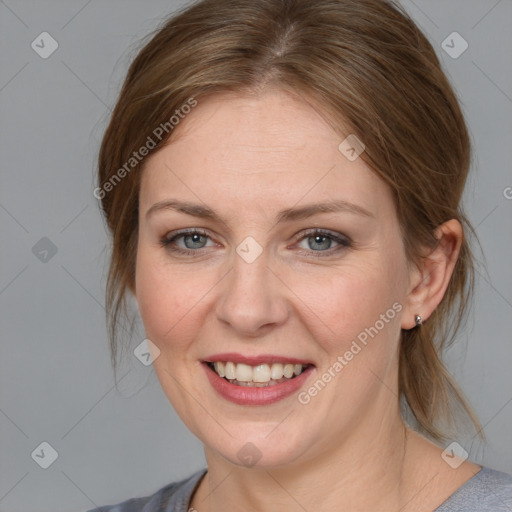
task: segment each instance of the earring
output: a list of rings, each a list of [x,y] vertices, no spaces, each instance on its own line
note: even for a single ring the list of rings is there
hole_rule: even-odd
[[[422,323],[422,318],[419,314],[415,315],[415,320],[416,326],[420,326]]]

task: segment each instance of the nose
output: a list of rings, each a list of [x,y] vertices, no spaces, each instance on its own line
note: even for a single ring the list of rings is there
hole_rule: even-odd
[[[286,286],[268,265],[265,251],[250,264],[236,254],[232,270],[223,281],[223,286],[216,304],[215,311],[219,321],[229,326],[240,335],[251,336],[259,336],[269,329],[283,324],[288,317],[290,309],[286,291]]]

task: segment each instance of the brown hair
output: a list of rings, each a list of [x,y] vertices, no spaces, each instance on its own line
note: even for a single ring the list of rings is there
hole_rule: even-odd
[[[434,229],[451,218],[457,219],[472,233],[459,204],[470,164],[470,139],[461,109],[431,44],[399,5],[387,0],[201,0],[169,19],[151,38],[132,62],[100,148],[99,161],[99,198],[112,238],[112,251],[107,286],[107,312],[113,368],[115,372],[119,320],[126,311],[126,295],[134,290],[138,224],[138,199],[143,162],[126,165],[137,150],[152,140],[157,150],[173,136],[169,120],[186,104],[219,92],[251,92],[273,85],[313,100],[340,133],[344,125],[367,146],[361,157],[392,189],[409,262],[419,261],[422,249],[436,244]],[[463,321],[472,291],[474,277],[473,258],[466,238],[444,299],[425,324],[418,328],[402,331],[399,361],[399,394],[417,421],[419,429],[438,441],[448,437],[439,424],[446,419],[452,425],[454,407],[459,406],[481,433],[480,424],[439,357]],[[154,132],[158,126],[169,128],[160,141]]]

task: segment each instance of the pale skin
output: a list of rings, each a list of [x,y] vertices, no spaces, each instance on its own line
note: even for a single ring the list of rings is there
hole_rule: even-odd
[[[200,103],[180,125],[177,139],[147,159],[141,184],[135,294],[148,338],[161,350],[153,365],[166,396],[189,429],[203,442],[208,469],[189,505],[199,512],[235,511],[426,511],[435,509],[481,468],[468,460],[454,470],[441,459],[442,449],[405,426],[398,407],[398,349],[401,329],[413,329],[416,313],[426,322],[444,295],[460,249],[462,229],[458,221],[450,220],[435,231],[440,243],[418,266],[408,263],[389,187],[359,158],[351,162],[337,149],[342,139],[309,104],[274,88],[255,95],[216,95]],[[271,405],[243,406],[227,401],[211,387],[200,361],[213,353],[236,352],[249,356],[267,353],[314,360],[315,368],[305,389],[343,355],[359,333],[376,322],[395,302],[403,307],[334,379],[306,405],[299,403],[295,394]],[[365,210],[366,214],[349,210],[275,223],[280,211],[339,199]],[[165,208],[146,215],[153,204],[170,199],[212,208],[222,220],[208,219]],[[202,229],[208,236],[177,238],[172,247],[191,250],[190,255],[179,255],[158,242],[188,228]],[[250,235],[264,250],[254,262],[248,263],[235,252],[238,245]],[[245,467],[236,454],[248,442],[255,444],[262,456],[254,467]],[[318,241],[308,232],[316,228],[353,241],[346,247],[329,238]]]

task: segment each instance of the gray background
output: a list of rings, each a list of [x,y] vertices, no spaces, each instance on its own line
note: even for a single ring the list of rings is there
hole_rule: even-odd
[[[0,0],[0,126],[1,172],[0,221],[2,237],[0,276],[0,327],[2,346],[0,374],[0,512],[78,511],[152,493],[170,481],[183,478],[205,465],[201,443],[187,431],[169,404],[151,367],[144,367],[132,354],[121,368],[116,389],[110,366],[104,315],[104,293],[107,257],[107,235],[93,194],[95,161],[102,132],[138,40],[156,27],[162,19],[182,3],[174,1],[94,0]],[[485,250],[488,266],[479,270],[474,317],[447,355],[449,365],[485,426],[488,442],[485,446],[472,439],[459,439],[474,461],[512,473],[512,295],[511,290],[512,208],[511,141],[512,125],[512,0],[404,0],[404,5],[433,42],[460,97],[471,129],[475,158],[466,198],[467,209]],[[42,31],[48,31],[60,46],[51,56],[44,60],[30,46]],[[30,455],[45,440],[58,452],[58,459],[47,469],[42,469]],[[470,44],[468,50],[454,60],[440,45],[455,30]],[[47,236],[58,252],[42,254],[49,241],[38,242]],[[133,348],[145,338],[139,324],[139,332],[131,342]]]

